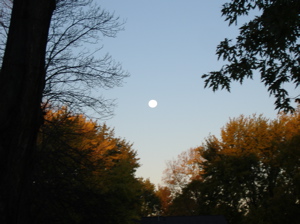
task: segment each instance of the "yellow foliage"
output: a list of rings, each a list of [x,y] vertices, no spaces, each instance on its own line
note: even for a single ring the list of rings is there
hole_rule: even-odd
[[[251,117],[246,117],[242,115],[240,117],[232,119],[221,129],[221,135],[223,152],[226,153],[239,154],[249,152],[256,153],[262,150],[271,146],[272,138],[270,134],[269,121],[261,116],[254,115]]]
[[[300,135],[300,113],[299,109],[293,114],[286,114],[282,113],[278,115],[277,119],[270,120],[260,115],[258,116],[255,114],[246,118],[243,114],[237,118],[230,119],[230,120],[221,130],[221,138],[219,141],[216,138],[209,140],[220,146],[220,153],[230,155],[241,156],[245,154],[253,153],[263,158],[267,157],[275,151],[280,143],[287,140],[290,140],[293,136]]]

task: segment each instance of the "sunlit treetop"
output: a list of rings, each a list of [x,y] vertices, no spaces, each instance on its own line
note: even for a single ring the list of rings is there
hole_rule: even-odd
[[[247,154],[255,154],[266,159],[271,151],[277,150],[277,146],[285,142],[289,141],[296,136],[299,136],[300,132],[300,106],[298,106],[293,114],[280,113],[276,119],[271,120],[259,115],[254,114],[248,117],[242,115],[236,118],[232,118],[221,130],[221,138],[217,139],[214,135],[207,139],[206,149],[212,148],[221,154],[240,156]]]

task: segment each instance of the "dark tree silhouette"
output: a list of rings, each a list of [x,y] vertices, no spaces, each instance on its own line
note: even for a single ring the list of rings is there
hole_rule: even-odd
[[[0,222],[4,224],[9,223],[29,223],[27,210],[28,196],[27,188],[30,172],[30,164],[38,130],[41,120],[41,112],[40,107],[45,81],[45,56],[48,33],[51,18],[56,2],[53,0],[14,0],[14,3],[6,47],[0,74],[0,103],[1,107],[0,114]]]
[[[269,1],[263,0],[232,0],[223,5],[222,14],[231,25],[236,22],[240,16],[247,15],[252,10],[257,9],[261,15],[255,17],[254,19],[240,27],[240,34],[236,39],[235,44],[232,40],[226,39],[219,44],[217,48],[218,59],[222,58],[227,64],[218,71],[211,72],[202,76],[205,80],[205,87],[210,87],[214,91],[224,88],[230,92],[230,85],[232,81],[238,81],[242,84],[245,78],[253,78],[253,71],[258,71],[261,76],[261,80],[268,89],[269,93],[275,97],[275,101],[276,109],[287,111],[294,111],[291,100],[299,101],[299,96],[289,96],[289,93],[284,84],[289,83],[298,88],[300,83],[300,58],[299,51],[300,47],[299,43],[300,31],[300,0],[273,0]]]
[[[45,88],[43,92],[43,100],[44,104],[59,108],[66,104],[72,111],[80,113],[85,112],[84,109],[88,108],[97,113],[99,118],[105,118],[110,117],[113,113],[114,105],[114,100],[103,97],[100,93],[105,89],[109,89],[117,86],[121,86],[123,79],[130,75],[123,70],[121,64],[114,61],[112,57],[108,54],[99,54],[103,51],[103,47],[100,43],[101,38],[106,37],[114,38],[119,31],[123,30],[124,21],[120,21],[119,17],[102,9],[94,0],[68,0],[66,1],[57,1],[57,5],[52,17],[47,43],[45,63],[46,79]],[[4,0],[3,4],[3,8],[0,15],[0,35],[3,37],[0,42],[0,60],[5,46],[5,39],[9,25],[9,21],[11,4],[10,0]]]
[[[99,92],[98,88],[110,88],[121,85],[123,79],[129,75],[122,70],[121,64],[117,63],[107,54],[100,58],[95,58],[94,53],[102,49],[102,46],[97,45],[101,37],[115,37],[118,31],[123,29],[123,22],[119,22],[119,18],[101,9],[90,0],[52,0],[47,1],[29,0],[24,1],[1,0],[0,5],[0,59],[2,63],[0,78],[1,87],[0,92],[1,117],[0,124],[0,223],[30,223],[27,211],[30,197],[27,182],[31,174],[32,156],[35,146],[37,132],[42,122],[41,104],[55,106],[66,104],[73,110],[80,111],[83,105],[94,109],[102,117],[108,116],[112,114],[113,101],[107,100],[91,93]],[[88,50],[92,45],[93,51]]]
[[[46,84],[43,101],[59,106],[66,105],[74,111],[81,112],[83,108],[93,109],[102,118],[112,115],[114,105],[113,100],[108,100],[98,94],[104,89],[109,89],[122,84],[122,80],[128,76],[128,72],[124,72],[120,63],[116,63],[108,53],[103,56],[98,56],[102,49],[102,45],[99,44],[102,37],[116,37],[117,33],[123,29],[124,22],[120,22],[118,17],[104,10],[92,0],[84,0],[72,1],[68,0],[59,2],[54,13],[51,23],[48,40],[46,58]]]

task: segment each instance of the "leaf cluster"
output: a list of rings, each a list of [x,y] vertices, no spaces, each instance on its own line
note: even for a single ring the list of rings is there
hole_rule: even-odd
[[[235,42],[227,38],[217,46],[217,51],[218,59],[222,58],[227,64],[222,67],[219,71],[215,71],[202,75],[205,80],[205,87],[210,87],[214,92],[220,88],[230,91],[230,86],[232,81],[237,81],[242,84],[245,78],[253,79],[254,71],[258,71],[261,76],[261,82],[263,82],[271,95],[275,97],[275,101],[276,109],[287,111],[295,111],[291,104],[291,99],[297,99],[298,96],[290,97],[288,91],[284,86],[285,83],[291,83],[295,88],[299,87],[300,81],[300,72],[299,68],[300,62],[300,47],[299,43],[300,31],[300,2],[297,0],[234,0],[223,5],[222,14],[229,21],[229,25],[236,24],[240,16],[248,15],[250,11],[255,10],[255,13],[262,13],[240,27],[240,33],[236,38]]]

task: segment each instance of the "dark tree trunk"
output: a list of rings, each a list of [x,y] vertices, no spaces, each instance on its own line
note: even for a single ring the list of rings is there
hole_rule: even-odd
[[[45,60],[45,52],[50,22],[53,11],[55,7],[55,0],[14,0],[11,22],[2,67],[0,74],[0,223],[4,224],[11,223],[31,223],[28,219],[30,205],[29,202],[29,191],[32,153],[35,147],[36,138],[39,127],[41,123],[41,114],[40,107],[45,78],[44,66]]]

